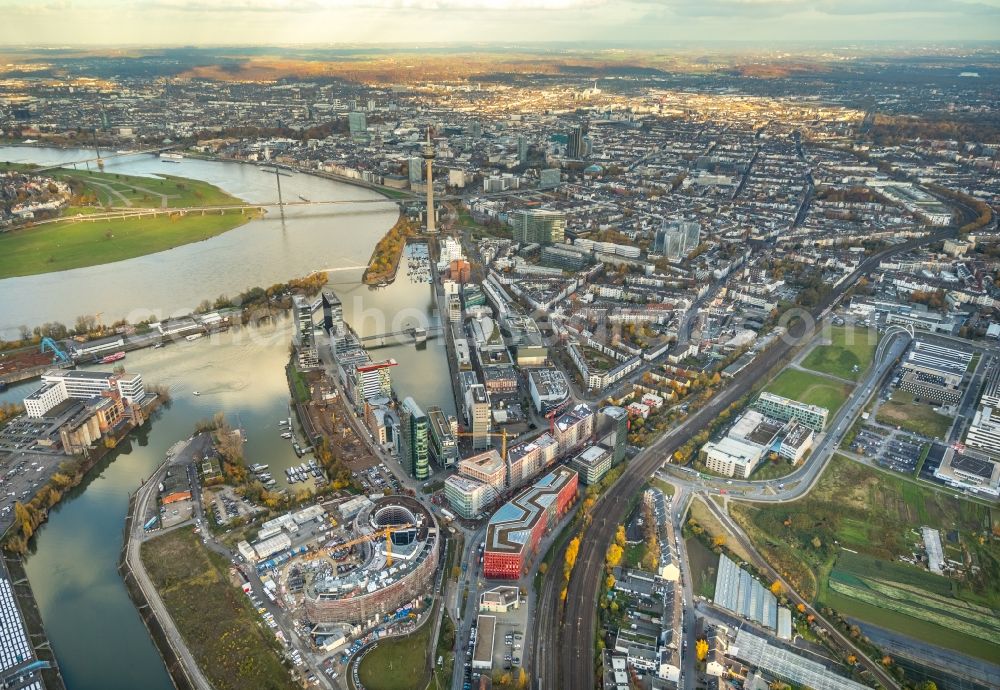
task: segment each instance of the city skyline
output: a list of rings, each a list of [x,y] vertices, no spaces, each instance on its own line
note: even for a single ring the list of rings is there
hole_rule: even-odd
[[[993,39],[1000,0],[815,0],[204,0],[38,0],[0,0],[0,547],[0,669],[6,690],[473,689],[709,690],[745,687],[913,690],[1000,686],[1000,172],[1000,42]]]
[[[1000,1],[926,0],[819,1],[789,0],[672,0],[660,3],[643,0],[299,0],[257,0],[193,2],[189,0],[155,0],[133,3],[122,0],[59,0],[40,4],[17,0],[0,1],[6,20],[0,30],[0,46],[74,45],[238,45],[375,44],[398,43],[421,45],[432,43],[577,42],[600,41],[630,45],[640,42],[710,41],[734,42],[857,41],[925,41],[992,40],[1000,27]],[[98,29],[80,32],[81,25]]]

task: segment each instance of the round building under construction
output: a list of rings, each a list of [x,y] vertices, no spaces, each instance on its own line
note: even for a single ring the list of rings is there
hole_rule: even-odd
[[[358,513],[350,530],[351,538],[324,548],[325,557],[311,559],[300,565],[304,612],[306,619],[313,623],[346,623],[367,627],[375,624],[413,600],[431,591],[440,551],[438,528],[433,515],[412,497],[394,495],[376,500]]]

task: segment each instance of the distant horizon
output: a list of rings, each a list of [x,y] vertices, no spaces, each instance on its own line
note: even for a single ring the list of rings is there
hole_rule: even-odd
[[[932,55],[936,50],[973,49],[994,49],[1000,58],[1000,39],[961,39],[928,41],[920,39],[876,39],[758,40],[724,39],[676,39],[661,41],[635,41],[631,43],[600,39],[573,41],[547,40],[520,41],[500,40],[462,41],[307,42],[295,43],[276,43],[226,42],[193,44],[180,42],[142,43],[73,43],[63,42],[41,43],[0,43],[0,50],[27,51],[50,51],[81,50],[93,53],[111,53],[122,50],[148,51],[167,50],[244,50],[258,52],[286,50],[342,51],[355,50],[400,51],[438,50],[475,51],[479,50],[556,48],[567,53],[580,52],[590,47],[606,50],[631,50],[637,52],[683,50],[698,48],[724,49],[733,52],[743,50],[783,52],[794,49],[801,54],[822,50],[859,48],[908,49],[919,48]]]
[[[546,44],[600,44],[625,48],[699,44],[771,44],[776,46],[806,43],[925,43],[930,44],[996,42],[1000,31],[1000,0],[40,0],[0,0],[5,21],[0,28],[0,47],[108,47],[108,38],[130,37],[115,47],[225,47],[249,45],[301,46],[350,45]]]

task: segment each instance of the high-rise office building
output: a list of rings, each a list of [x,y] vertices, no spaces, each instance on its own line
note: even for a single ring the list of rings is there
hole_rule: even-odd
[[[524,135],[519,135],[517,144],[518,156],[518,160],[521,165],[527,164],[528,160],[529,145],[527,139]]]
[[[511,215],[514,241],[524,244],[544,244],[563,243],[565,238],[566,220],[565,213],[553,210],[535,209],[514,211]]]
[[[326,289],[322,293],[323,327],[326,332],[335,331],[340,332],[343,327],[343,308],[342,303],[338,296],[331,290]]]
[[[400,462],[404,469],[413,477],[420,480],[426,479],[430,475],[429,464],[429,420],[412,397],[407,397],[402,403],[400,410]]]
[[[675,260],[683,258],[692,252],[700,244],[700,224],[695,221],[665,221],[657,232],[654,241],[654,252]]]
[[[294,341],[298,355],[300,365],[308,367],[317,365],[318,361],[315,339],[315,325],[313,321],[313,314],[312,305],[307,298],[301,295],[294,295],[292,299],[292,307],[295,330],[294,335]]]
[[[348,115],[348,121],[349,131],[351,135],[365,134],[367,130],[367,120],[364,112],[350,112]]]
[[[700,243],[700,223],[696,221],[685,221],[680,223],[681,230],[685,233],[685,247],[687,252],[693,251]]]
[[[472,440],[473,448],[477,450],[488,448],[491,444],[491,438],[489,434],[491,429],[491,406],[488,393],[484,385],[476,384],[468,388],[466,392],[466,414],[470,430],[473,435]]]
[[[457,461],[459,456],[456,435],[458,427],[457,421],[454,416],[446,415],[440,407],[434,406],[429,408],[428,415],[431,447],[436,461],[442,467],[452,467]]]
[[[585,131],[583,125],[578,125],[567,132],[567,138],[566,157],[570,159],[580,159],[584,157],[585,153],[585,144],[584,139]]]
[[[628,440],[629,419],[627,411],[623,408],[616,406],[606,406],[599,411],[596,424],[596,437],[598,442],[610,450],[612,455],[612,464],[616,464],[624,460],[626,447]]]
[[[540,175],[539,188],[544,189],[555,188],[559,186],[561,182],[561,172],[559,168],[542,169]]]
[[[420,183],[423,179],[422,158],[414,156],[408,159],[408,178],[410,183]]]

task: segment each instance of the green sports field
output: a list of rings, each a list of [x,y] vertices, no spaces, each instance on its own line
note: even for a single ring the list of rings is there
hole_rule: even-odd
[[[830,411],[827,419],[831,420],[850,394],[853,386],[846,383],[841,383],[819,375],[795,369],[786,369],[764,388],[768,392],[804,403],[826,408]]]
[[[370,690],[423,690],[426,686],[430,675],[429,658],[430,633],[433,626],[432,621],[428,621],[412,634],[379,642],[377,647],[365,656],[358,669],[359,678],[364,687]]]
[[[829,330],[830,344],[817,345],[802,361],[802,367],[808,369],[855,381],[860,379],[871,363],[877,343],[878,337],[876,330],[847,327],[834,327]]]

